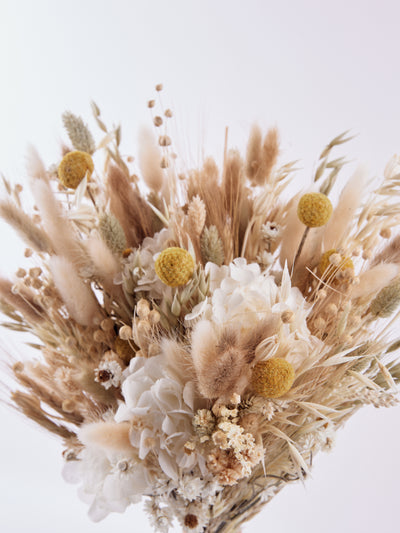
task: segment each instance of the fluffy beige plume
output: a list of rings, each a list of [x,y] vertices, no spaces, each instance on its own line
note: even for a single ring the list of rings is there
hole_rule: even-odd
[[[8,280],[0,277],[0,298],[13,307],[24,316],[26,320],[35,323],[41,322],[45,314],[43,308],[35,302],[33,293],[25,286],[13,287],[13,284]]]
[[[26,163],[26,167],[27,173],[30,178],[43,180],[48,181],[48,175],[45,166],[36,149],[31,145],[27,149]]]
[[[247,147],[246,160],[246,173],[252,184],[257,184],[260,180],[261,169],[262,163],[262,134],[261,130],[258,125],[253,125],[251,130],[249,139]]]
[[[31,185],[34,198],[42,218],[43,224],[49,236],[54,250],[58,255],[63,256],[69,259],[75,264],[80,265],[85,264],[85,259],[83,254],[83,250],[79,243],[70,223],[63,213],[62,207],[56,199],[49,183],[42,180],[32,180]]]
[[[147,128],[142,128],[139,135],[139,167],[144,180],[148,187],[152,190],[157,193],[162,189],[164,178],[163,172],[161,165],[162,155],[151,130]]]
[[[347,236],[348,229],[353,224],[355,213],[360,204],[362,196],[362,192],[366,182],[367,175],[365,167],[359,166],[342,191],[337,205],[332,216],[325,227],[324,240],[324,246],[327,250],[338,247],[343,239]]]
[[[93,264],[95,276],[98,277],[109,291],[113,289],[114,285],[114,278],[120,270],[119,264],[115,257],[105,242],[97,235],[91,235],[86,242],[86,247]]]
[[[106,451],[127,452],[135,452],[130,442],[129,435],[130,425],[126,422],[119,423],[113,422],[98,422],[84,425],[78,430],[78,438],[85,446],[96,447]]]
[[[49,264],[55,285],[63,300],[71,317],[80,324],[86,326],[93,326],[101,321],[102,317],[99,305],[90,287],[82,281],[77,272],[73,263],[63,257],[54,256],[49,259]]]
[[[50,253],[52,249],[50,241],[46,233],[40,228],[34,224],[30,216],[25,213],[18,207],[9,201],[5,200],[0,202],[0,216],[11,226],[15,229],[28,246],[39,252],[46,252]]]
[[[399,265],[391,263],[380,264],[373,267],[359,276],[359,283],[353,286],[350,295],[352,299],[364,297],[375,293],[376,294],[389,284],[399,273]]]
[[[190,356],[181,343],[169,338],[162,338],[160,348],[161,346],[161,353],[165,356],[168,367],[175,377],[184,384],[188,381],[194,379],[195,375],[192,361]]]
[[[260,186],[265,185],[269,179],[273,168],[277,161],[279,153],[279,141],[278,132],[276,128],[269,129],[263,141],[261,131],[259,127],[256,125],[252,127],[247,147],[246,162],[246,173],[253,186]]]
[[[400,263],[400,235],[395,236],[389,243],[378,255],[374,257],[371,263],[373,266],[382,262],[387,262]]]
[[[270,128],[267,133],[264,140],[262,150],[262,171],[258,185],[264,185],[268,181],[271,175],[272,170],[276,164],[278,158],[279,152],[279,137],[277,128]]]
[[[152,229],[153,213],[151,209],[138,192],[132,186],[125,174],[117,167],[111,166],[108,173],[107,182],[107,191],[110,198],[110,207],[111,211],[118,220],[124,231],[127,240],[128,246],[137,247],[146,236],[152,236]]]
[[[255,351],[265,334],[269,334],[272,325],[271,321],[259,322],[249,334],[239,338],[237,331],[230,327],[217,331],[211,322],[202,319],[195,327],[192,334],[191,353],[199,390],[203,397],[210,399],[220,398],[227,399],[234,393],[242,394],[249,382],[251,369],[250,364],[255,360]]]
[[[286,261],[290,269],[291,267],[304,232],[306,228],[300,221],[297,214],[297,208],[298,200],[300,197],[300,193],[291,200],[288,210],[286,223],[282,233],[282,242],[280,256],[280,262],[283,267]]]
[[[75,434],[64,426],[63,425],[59,425],[52,421],[49,416],[41,407],[40,400],[34,394],[30,394],[19,391],[16,391],[11,394],[11,398],[21,412],[42,427],[64,439],[74,438]]]
[[[206,209],[204,203],[198,195],[195,195],[191,200],[189,204],[188,211],[188,223],[191,234],[196,237],[199,237],[203,230],[206,218]]]

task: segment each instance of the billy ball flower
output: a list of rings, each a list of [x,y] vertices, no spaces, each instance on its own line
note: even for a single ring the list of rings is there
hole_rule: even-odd
[[[331,216],[333,208],[331,203],[328,197],[322,193],[307,193],[300,198],[298,205],[297,214],[300,221],[305,225],[310,228],[323,226],[327,223]]]
[[[324,253],[321,258],[320,262],[318,266],[318,271],[321,276],[326,272],[328,268],[332,267],[336,270],[343,271],[349,269],[354,269],[354,263],[350,258],[346,257],[342,257],[335,249],[331,249]]]
[[[89,153],[79,151],[73,151],[67,153],[63,158],[58,168],[58,176],[61,183],[66,187],[72,189],[76,189],[87,173],[89,179],[94,169],[93,161]]]
[[[163,283],[171,287],[177,287],[186,284],[192,277],[195,267],[193,258],[189,252],[179,247],[170,247],[161,252],[155,263],[155,270],[157,275]]]
[[[251,378],[251,386],[256,393],[267,398],[277,398],[288,392],[292,386],[295,378],[294,368],[289,362],[282,358],[274,358],[266,361],[262,361],[256,364],[253,370]]]

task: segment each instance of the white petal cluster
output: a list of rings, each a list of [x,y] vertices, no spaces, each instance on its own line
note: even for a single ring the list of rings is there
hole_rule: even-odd
[[[146,237],[143,242],[140,251],[140,270],[137,291],[148,291],[151,298],[159,298],[164,295],[166,291],[171,290],[158,278],[154,267],[156,256],[163,250],[168,247],[168,242],[172,236],[170,229],[163,229],[152,237]]]
[[[77,460],[66,461],[63,471],[63,477],[67,482],[80,484],[79,495],[84,502],[90,505],[88,513],[90,518],[96,522],[102,520],[111,512],[123,513],[130,504],[140,502],[141,495],[151,490],[151,486],[147,470],[143,465],[122,453],[111,453],[99,448],[86,446],[81,452]]]
[[[158,459],[160,467],[170,479],[178,480],[178,468],[192,468],[196,462],[196,454],[186,454],[183,447],[192,434],[192,423],[193,411],[190,405],[190,382],[186,387],[174,378],[169,375],[164,356],[160,355],[148,359],[139,357],[132,359],[131,363],[122,386],[122,392],[124,399],[117,412],[115,418],[117,422],[131,421],[132,427],[130,438],[132,445],[138,449],[139,459],[144,460],[149,452],[153,452]]]
[[[211,262],[206,265],[206,271],[210,276],[210,289],[212,296],[208,300],[207,305],[203,302],[194,308],[191,314],[186,316],[186,320],[190,320],[198,316],[211,320],[217,324],[223,324],[232,323],[239,324],[242,330],[254,327],[255,323],[274,314],[280,315],[285,311],[293,311],[293,319],[288,327],[290,331],[302,332],[308,334],[306,323],[307,310],[305,300],[298,289],[291,287],[289,272],[284,269],[281,281],[278,285],[275,278],[267,270],[262,272],[259,265],[255,263],[248,264],[244,258],[237,258],[228,266],[219,267]]]

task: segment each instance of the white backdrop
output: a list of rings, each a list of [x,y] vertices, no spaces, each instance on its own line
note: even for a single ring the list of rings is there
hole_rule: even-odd
[[[134,153],[138,127],[151,122],[145,102],[153,96],[155,83],[162,82],[166,89],[162,98],[175,112],[173,136],[187,165],[197,164],[204,152],[221,156],[225,126],[229,126],[230,146],[243,146],[250,126],[256,119],[263,128],[276,124],[280,128],[284,160],[302,159],[298,180],[308,180],[322,146],[346,128],[359,135],[344,150],[354,161],[345,172],[349,174],[358,160],[367,163],[372,176],[381,174],[388,157],[400,150],[399,5],[397,1],[337,0],[333,2],[294,0],[204,0],[200,2],[180,0],[70,0],[66,3],[42,0],[0,0],[0,169],[8,178],[24,182],[24,157],[28,143],[34,143],[48,165],[57,159],[63,134],[60,116],[67,109],[83,116],[92,126],[89,100],[98,102],[108,123],[121,122],[126,152]],[[385,532],[398,530],[398,500],[400,408],[379,411],[372,408],[360,412],[340,433],[333,453],[316,458],[313,478],[304,484],[286,488],[244,531],[284,533]],[[133,532],[151,532],[141,509],[132,507],[125,515],[113,515],[100,524],[92,524],[86,516],[86,507],[76,497],[74,486],[65,485],[61,478],[61,447],[58,442],[0,406],[0,531],[7,533]],[[24,246],[1,224],[0,228],[1,272],[10,274],[21,261]],[[21,338],[14,338],[2,347],[22,350]]]

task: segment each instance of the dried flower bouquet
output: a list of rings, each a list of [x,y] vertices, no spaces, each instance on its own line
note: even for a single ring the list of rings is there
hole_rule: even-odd
[[[161,103],[149,101],[158,138],[143,133],[139,149],[138,175],[133,172],[134,161],[120,155],[120,129],[107,129],[97,106],[93,105],[95,120],[104,134],[98,146],[81,118],[66,112],[63,119],[70,141],[57,165],[46,168],[35,151],[30,152],[28,170],[35,208],[24,208],[21,186],[4,181],[5,193],[0,203],[0,215],[24,238],[30,267],[17,270],[15,280],[0,279],[1,310],[7,318],[3,326],[35,335],[36,359],[12,362],[12,372],[20,387],[11,394],[12,402],[22,413],[61,438],[64,445],[65,480],[78,483],[92,520],[101,520],[110,512],[120,512],[142,499],[155,531],[167,532],[175,519],[186,532],[228,533],[237,530],[288,483],[307,477],[315,453],[333,446],[335,432],[361,405],[390,406],[397,402],[396,383],[400,378],[400,367],[395,358],[400,342],[392,332],[400,297],[400,237],[392,232],[399,222],[400,158],[390,160],[378,189],[364,195],[367,182],[363,171],[357,170],[334,200],[329,199],[345,159],[331,156],[335,148],[347,140],[345,133],[335,138],[322,152],[314,178],[307,192],[295,190],[294,163],[278,166],[279,144],[276,128],[264,135],[254,126],[244,158],[238,151],[226,150],[222,170],[209,158],[200,169],[179,171],[168,134],[171,110],[154,113]]]

